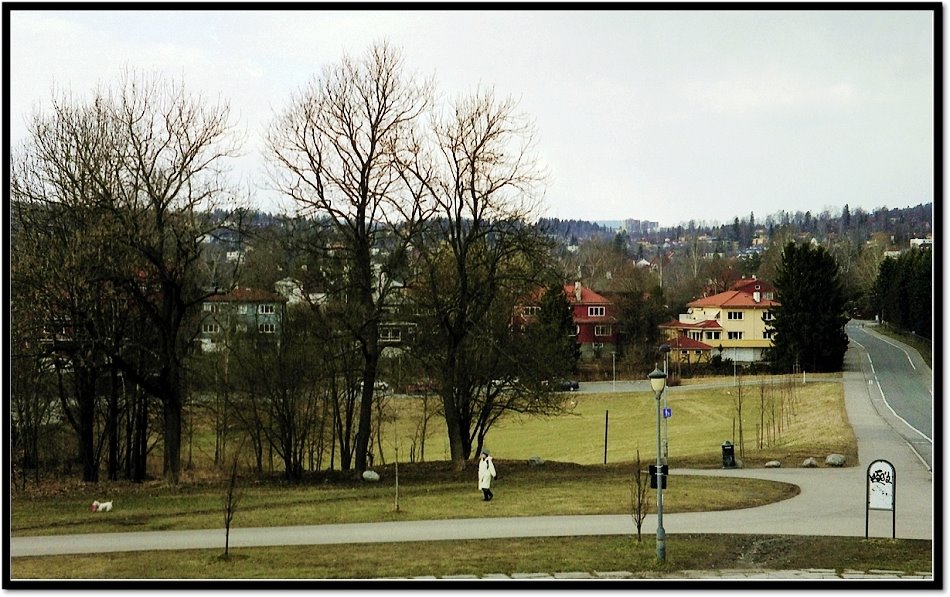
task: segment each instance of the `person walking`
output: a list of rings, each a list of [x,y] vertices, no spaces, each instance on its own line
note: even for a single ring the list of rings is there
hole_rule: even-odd
[[[482,450],[480,457],[478,475],[478,487],[483,491],[484,501],[491,501],[494,496],[490,488],[492,480],[496,477],[496,471],[491,457],[487,450]]]

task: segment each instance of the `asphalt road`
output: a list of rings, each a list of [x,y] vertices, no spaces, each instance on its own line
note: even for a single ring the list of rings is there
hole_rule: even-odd
[[[885,374],[877,363],[875,375],[866,364],[868,353],[873,361],[877,354],[867,331],[857,331],[845,361],[844,390],[846,407],[858,444],[858,465],[841,468],[702,470],[677,469],[671,462],[670,491],[675,485],[677,475],[713,475],[760,478],[793,483],[802,488],[798,497],[757,508],[719,512],[669,513],[664,516],[664,529],[669,536],[679,533],[725,533],[864,536],[867,520],[871,537],[891,537],[893,521],[898,538],[932,539],[934,532],[932,472],[904,437],[915,434],[884,405],[877,385]],[[630,515],[601,515],[466,519],[231,529],[232,547],[254,546],[477,539],[512,537],[631,534],[635,531]],[[10,556],[171,549],[222,548],[224,539],[223,529],[37,537],[12,537],[10,541]],[[897,473],[894,511],[866,511],[866,471],[870,462],[884,458],[893,464]],[[931,378],[922,362],[906,374],[919,380]],[[656,516],[650,516],[643,523],[643,533],[656,532]],[[473,498],[473,504],[490,508],[492,504]]]
[[[931,371],[916,351],[874,332],[875,326],[866,322],[850,322],[847,328],[852,347],[863,354],[861,366],[871,391],[870,395],[872,402],[885,418],[891,422],[895,431],[917,451],[928,466],[932,468],[933,422],[933,380]]]

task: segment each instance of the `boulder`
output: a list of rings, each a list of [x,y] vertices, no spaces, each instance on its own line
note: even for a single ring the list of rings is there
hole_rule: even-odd
[[[839,454],[829,454],[825,460],[825,464],[832,467],[841,467],[845,465],[846,459],[845,455]]]
[[[526,463],[530,466],[541,466],[545,464],[545,460],[539,456],[531,456]]]
[[[371,482],[378,482],[380,479],[380,475],[374,471],[368,470],[363,472],[362,477],[364,481]]]
[[[777,460],[771,460],[773,461],[766,462],[764,466],[767,468],[781,468],[781,462]]]
[[[818,466],[815,457],[809,457],[802,462],[801,467],[804,468],[815,468]]]

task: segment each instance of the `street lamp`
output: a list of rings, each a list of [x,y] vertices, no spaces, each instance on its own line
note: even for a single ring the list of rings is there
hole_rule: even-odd
[[[668,418],[664,416],[664,433],[663,456],[663,464],[668,465],[668,440],[669,436],[668,431]],[[668,366],[669,362],[669,355],[671,351],[671,347],[667,344],[662,344],[658,349],[664,356],[664,373],[669,374],[669,370]],[[663,405],[664,409],[668,409],[668,391],[664,383],[663,398]]]
[[[661,562],[665,561],[665,531],[663,527],[663,477],[661,465],[661,455],[660,398],[666,386],[667,374],[656,367],[648,376],[652,388],[655,393],[656,405],[656,442],[657,446],[656,459],[657,493],[657,511],[658,523],[656,537],[656,545],[657,559]]]

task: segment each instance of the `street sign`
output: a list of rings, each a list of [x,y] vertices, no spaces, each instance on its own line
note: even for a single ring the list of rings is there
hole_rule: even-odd
[[[671,418],[672,414],[672,410],[670,407],[666,407],[664,408],[663,409],[663,418]]]

